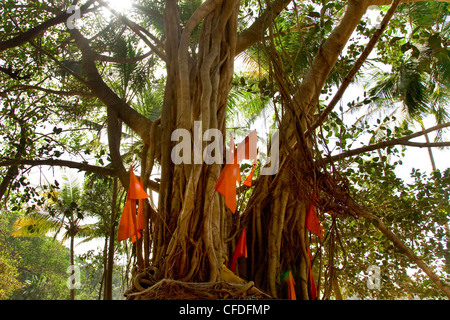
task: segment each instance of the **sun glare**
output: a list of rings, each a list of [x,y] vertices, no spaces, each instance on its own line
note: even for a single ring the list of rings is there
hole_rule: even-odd
[[[111,7],[113,9],[120,13],[124,13],[130,10],[132,6],[132,1],[126,0],[106,0],[108,1],[104,1],[109,4]]]

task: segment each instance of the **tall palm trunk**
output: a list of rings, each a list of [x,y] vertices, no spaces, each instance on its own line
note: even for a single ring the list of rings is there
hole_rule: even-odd
[[[71,234],[70,237],[70,265],[72,266],[76,265],[74,263],[74,235]],[[72,285],[70,287],[70,300],[75,300],[75,290],[73,282]],[[74,269],[72,272],[76,272]]]
[[[115,239],[115,225],[114,223],[116,218],[117,206],[118,179],[116,176],[113,183],[113,190],[111,207],[112,211],[111,214],[110,227],[109,242],[107,254],[107,261],[105,267],[105,281],[104,296],[104,300],[112,300],[112,283],[113,275]]]

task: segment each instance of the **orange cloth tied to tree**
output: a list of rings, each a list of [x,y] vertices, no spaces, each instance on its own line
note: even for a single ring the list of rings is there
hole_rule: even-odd
[[[316,211],[316,207],[312,202],[309,206],[307,213],[306,220],[306,228],[311,232],[317,235],[321,240],[322,241],[324,241],[324,230],[318,218]]]
[[[244,184],[250,187],[256,164],[258,152],[256,146],[256,130],[254,130],[236,148],[232,134],[230,132],[230,148],[227,157],[227,161],[218,179],[214,188],[225,197],[225,203],[232,213],[236,212],[237,197],[236,188],[236,182],[241,183],[241,178],[239,166],[239,161],[246,159],[253,159],[253,167],[249,176],[245,179]]]
[[[286,276],[286,281],[288,285],[288,299],[291,300],[296,300],[295,286],[295,282],[292,274],[290,270],[287,277]]]
[[[235,146],[233,138],[230,132],[230,149],[227,156],[227,162],[223,169],[215,186],[215,189],[222,194],[225,198],[225,203],[228,208],[235,214],[237,201],[236,198],[236,182],[240,182],[241,177],[240,174],[239,165],[237,161],[237,155]]]
[[[142,185],[138,180],[133,171],[133,167],[130,167],[130,183],[127,195],[127,199],[124,207],[119,225],[118,232],[118,242],[126,239],[131,238],[133,243],[141,237],[141,232],[145,227],[145,221],[143,207],[143,199],[149,198],[149,196],[145,191]],[[136,215],[136,200],[139,200],[139,207],[138,212]]]
[[[236,248],[233,254],[230,267],[230,269],[234,274],[235,270],[237,261],[238,258],[243,256],[243,257],[247,258],[247,243],[246,232],[246,228],[244,227],[242,231],[241,235],[236,246]]]

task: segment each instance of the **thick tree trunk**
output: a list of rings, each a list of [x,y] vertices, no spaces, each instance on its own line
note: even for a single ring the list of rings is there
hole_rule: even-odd
[[[219,129],[225,137],[225,113],[233,72],[233,64],[236,48],[237,14],[239,1],[228,1],[210,0],[203,3],[192,16],[184,28],[180,31],[176,1],[166,1],[165,11],[167,79],[164,104],[161,119],[161,142],[160,146],[161,180],[159,194],[158,212],[150,216],[154,232],[152,268],[157,268],[160,278],[200,282],[214,282],[222,280],[222,264],[230,256],[228,239],[231,234],[239,234],[244,225],[249,231],[249,242],[254,244],[249,250],[250,261],[242,276],[255,280],[257,286],[267,291],[274,297],[280,296],[281,281],[280,273],[292,268],[297,278],[298,296],[308,300],[309,237],[305,227],[306,213],[317,184],[316,169],[312,164],[312,140],[306,141],[302,136],[310,124],[321,88],[345,44],[366,10],[366,1],[350,1],[346,12],[341,22],[314,59],[312,71],[308,73],[293,100],[286,95],[287,110],[280,128],[282,132],[280,162],[284,163],[276,176],[261,176],[239,224],[239,217],[232,219],[236,225],[226,223],[231,213],[225,209],[223,198],[213,189],[222,167],[217,164],[207,165],[196,161],[196,134],[202,137],[207,129]],[[192,163],[175,165],[171,158],[172,143],[171,134],[176,129],[187,129],[194,138],[191,144],[193,150]],[[198,50],[190,49],[190,36],[202,20]],[[196,131],[195,121],[201,121],[201,131]],[[293,141],[299,142],[292,152]],[[200,151],[207,145],[203,141]]]
[[[304,134],[313,123],[320,93],[325,82],[339,55],[367,9],[368,1],[349,1],[344,15],[339,24],[319,50],[293,99],[289,87],[282,75],[282,66],[276,61],[279,61],[273,50],[269,51],[274,71],[274,76],[283,97],[284,112],[280,125],[280,169],[275,177],[266,176],[259,179],[252,196],[243,215],[243,225],[249,225],[254,218],[264,216],[262,231],[249,227],[249,239],[260,239],[266,234],[267,238],[263,239],[262,250],[255,247],[249,248],[249,259],[259,259],[260,263],[248,270],[247,276],[255,281],[258,287],[268,291],[274,297],[286,297],[287,291],[282,291],[282,275],[291,270],[296,282],[297,299],[311,299],[308,287],[310,261],[309,250],[311,238],[305,224],[308,207],[312,204],[317,205],[321,212],[331,211],[342,212],[337,203],[326,198],[327,194],[320,195],[320,192],[328,187],[338,195],[341,191],[339,178],[331,177],[322,165],[313,159],[314,140]],[[257,204],[258,211],[258,215],[253,214]],[[317,196],[320,203],[313,202]]]
[[[161,131],[160,153],[161,175],[158,210],[150,215],[154,237],[152,243],[153,255],[150,268],[138,272],[136,278],[141,279],[151,272],[148,290],[136,285],[142,295],[131,294],[130,298],[156,297],[152,290],[161,290],[161,286],[169,287],[180,284],[171,280],[214,283],[222,280],[225,269],[222,264],[228,260],[233,246],[231,242],[245,227],[247,231],[248,255],[247,263],[238,269],[242,278],[253,280],[256,286],[269,293],[273,297],[285,297],[283,274],[291,271],[295,278],[297,295],[300,299],[317,298],[314,289],[312,265],[315,254],[310,243],[319,241],[306,229],[308,211],[311,205],[317,207],[318,213],[343,214],[355,214],[348,205],[348,186],[337,172],[331,172],[314,155],[316,148],[313,134],[306,135],[313,123],[321,91],[342,50],[371,2],[367,0],[350,0],[340,22],[319,50],[297,91],[293,92],[285,77],[274,48],[267,49],[273,68],[272,75],[279,87],[284,111],[279,127],[280,131],[279,170],[274,176],[260,176],[242,216],[234,216],[225,208],[223,198],[213,189],[222,167],[218,164],[207,165],[197,158],[205,150],[206,142],[198,143],[208,129],[218,129],[225,137],[225,111],[233,73],[233,62],[236,50],[236,20],[239,1],[207,0],[197,9],[181,31],[176,0],[166,1],[165,15],[167,78],[165,96],[160,125]],[[174,164],[171,152],[174,145],[171,138],[175,129],[183,129],[190,133],[191,163]],[[331,280],[335,278],[332,254],[329,258],[325,297],[329,298],[332,288]],[[190,48],[191,35],[201,22],[199,46]],[[398,4],[396,0],[383,21],[388,22]],[[329,233],[333,238],[337,233],[334,217]],[[278,1],[281,7],[287,4],[283,1]],[[244,288],[248,288],[254,284],[249,282]]]
[[[238,6],[239,1],[206,1],[195,11],[181,32],[176,1],[166,1],[165,21],[166,33],[167,80],[160,125],[161,131],[160,157],[161,171],[158,210],[150,213],[154,235],[152,242],[152,258],[151,265],[152,275],[158,274],[160,278],[186,281],[205,282],[216,282],[221,280],[221,269],[223,261],[227,256],[224,240],[229,235],[225,223],[225,215],[231,213],[225,211],[225,207],[220,195],[215,191],[214,186],[220,173],[221,164],[205,164],[200,157],[208,143],[203,138],[208,129],[218,129],[225,137],[225,111],[232,78],[236,43]],[[190,143],[192,154],[189,163],[174,164],[171,153],[174,144],[171,140],[171,136],[175,129],[187,129],[193,139]],[[194,50],[190,45],[191,34],[200,27],[200,43]]]

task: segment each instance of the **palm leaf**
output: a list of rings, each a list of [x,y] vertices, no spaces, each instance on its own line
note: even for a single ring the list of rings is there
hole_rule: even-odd
[[[60,221],[48,215],[36,212],[15,221],[13,227],[13,232],[11,235],[15,237],[20,237],[35,236],[44,235],[51,231],[55,232],[59,231],[61,225]]]

